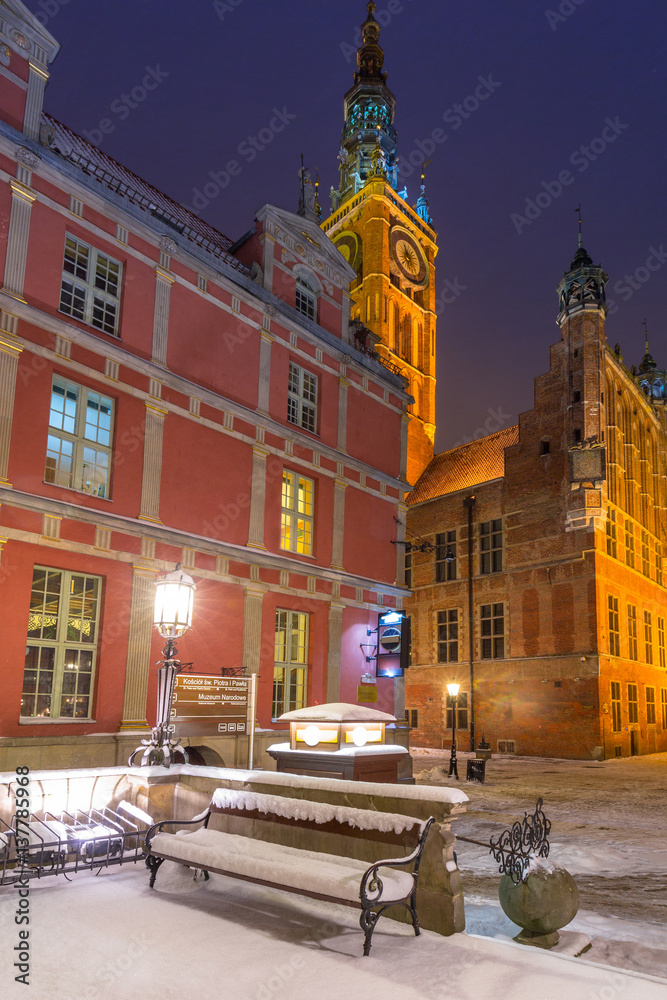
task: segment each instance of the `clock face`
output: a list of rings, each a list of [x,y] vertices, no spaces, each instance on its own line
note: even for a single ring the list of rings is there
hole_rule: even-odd
[[[392,270],[405,280],[418,287],[424,287],[428,283],[429,269],[425,255],[418,241],[405,229],[399,226],[393,226],[390,232],[390,251]]]

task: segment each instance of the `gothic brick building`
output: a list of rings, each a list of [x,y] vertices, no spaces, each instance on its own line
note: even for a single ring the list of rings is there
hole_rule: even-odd
[[[667,750],[666,596],[663,564],[667,533],[667,373],[659,370],[647,350],[638,370],[626,368],[618,345],[612,350],[606,339],[605,273],[580,246],[558,289],[561,340],[551,347],[549,372],[535,379],[534,408],[520,416],[518,425],[435,457],[408,497],[408,563],[413,594],[406,605],[412,617],[413,652],[405,690],[415,744],[449,747],[452,721],[445,684],[460,681],[457,725],[460,746],[485,735],[495,752],[578,758],[605,758]]]
[[[123,763],[155,717],[155,672],[161,643],[150,627],[155,576],[180,562],[197,583],[194,626],[181,643],[180,655],[202,674],[238,669],[259,674],[258,717],[265,729],[286,709],[327,701],[357,702],[359,680],[368,669],[362,648],[380,610],[395,607],[404,593],[394,544],[406,483],[407,396],[403,377],[354,336],[348,287],[358,275],[318,226],[305,202],[299,215],[264,205],[251,235],[237,245],[42,111],[44,88],[59,45],[19,0],[6,0],[0,11],[0,532],[0,592],[6,625],[0,658],[0,770],[20,764],[45,767]],[[197,740],[199,757],[209,762],[245,763],[246,741],[218,735]],[[400,682],[378,678],[378,707],[401,714]]]

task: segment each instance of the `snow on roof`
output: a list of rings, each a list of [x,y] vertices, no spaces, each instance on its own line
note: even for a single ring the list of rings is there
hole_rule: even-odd
[[[409,506],[500,478],[504,476],[505,469],[504,450],[518,442],[518,424],[435,456],[420,477],[414,488],[405,498]]]
[[[357,704],[343,703],[331,703],[327,704],[311,706],[285,713],[276,721],[318,721],[341,722],[354,721],[377,722],[396,722],[395,716]]]
[[[66,125],[44,112],[41,119],[53,135],[51,148],[112,191],[141,208],[154,217],[161,220],[173,229],[175,238],[180,237],[181,246],[188,241],[196,244],[238,271],[247,274],[249,270],[229,251],[233,244],[231,239],[218,231],[190,211],[71,130]]]

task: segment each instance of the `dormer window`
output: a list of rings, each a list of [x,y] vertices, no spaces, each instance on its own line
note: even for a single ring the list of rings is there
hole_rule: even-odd
[[[297,310],[309,319],[315,321],[317,316],[317,291],[312,283],[302,276],[298,276],[296,280],[296,294],[295,305]]]

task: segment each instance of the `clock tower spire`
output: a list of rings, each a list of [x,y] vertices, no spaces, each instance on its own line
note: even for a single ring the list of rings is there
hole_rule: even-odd
[[[396,100],[386,81],[383,50],[380,44],[380,27],[374,15],[375,2],[367,3],[367,17],[361,27],[362,39],[352,86],[344,96],[344,122],[339,151],[339,187],[331,190],[332,214],[321,225],[356,271],[359,279],[352,284],[353,316],[373,332],[376,352],[385,360],[398,368],[407,380],[414,402],[409,408],[407,479],[413,484],[432,458],[435,429],[435,337],[436,333],[434,267],[437,245],[422,176],[421,192],[413,207],[407,202],[407,190],[399,191],[399,166],[394,121]]]

